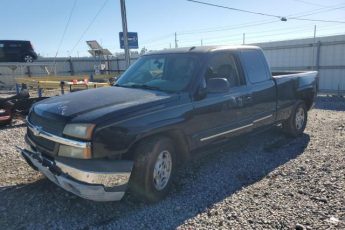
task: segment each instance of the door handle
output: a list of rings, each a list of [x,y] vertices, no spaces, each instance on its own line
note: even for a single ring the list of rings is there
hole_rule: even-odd
[[[245,95],[243,98],[244,102],[252,102],[252,96],[250,95]]]
[[[236,106],[241,107],[245,106],[247,104],[252,102],[252,96],[250,95],[245,95],[237,97],[236,97],[234,101],[235,101],[236,105]]]

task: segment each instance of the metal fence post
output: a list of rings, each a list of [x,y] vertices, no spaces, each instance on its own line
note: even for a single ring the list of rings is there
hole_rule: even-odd
[[[321,47],[321,43],[319,40],[317,44],[316,60],[316,70],[319,71],[320,67],[320,55]]]
[[[111,66],[109,57],[107,54],[106,59],[106,74],[110,74],[110,64]]]
[[[117,71],[120,75],[119,59],[118,56],[116,59],[117,67]]]
[[[31,77],[31,71],[30,66],[27,66],[27,71],[28,77]]]
[[[73,63],[71,57],[69,57],[68,62],[69,62],[70,72],[71,76],[75,75],[74,74],[74,68]]]

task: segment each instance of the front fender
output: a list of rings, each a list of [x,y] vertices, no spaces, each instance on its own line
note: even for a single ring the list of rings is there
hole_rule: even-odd
[[[151,113],[129,118],[122,121],[115,122],[109,125],[99,127],[95,130],[93,142],[93,149],[94,157],[101,157],[122,154],[128,152],[133,145],[143,138],[165,132],[174,132],[179,131],[183,136],[185,127],[184,126],[189,118],[193,109],[193,105],[189,102],[188,104],[180,105],[162,109]]]

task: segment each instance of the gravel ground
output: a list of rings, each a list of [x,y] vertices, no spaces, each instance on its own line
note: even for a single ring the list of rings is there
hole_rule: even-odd
[[[310,112],[307,128],[304,135],[295,139],[286,138],[275,128],[258,135],[241,138],[216,149],[209,149],[209,155],[196,158],[184,168],[180,170],[174,182],[174,189],[168,198],[156,204],[147,204],[138,202],[129,195],[119,202],[100,203],[84,200],[62,190],[33,170],[21,159],[15,149],[15,145],[24,146],[23,138],[26,128],[18,119],[13,126],[0,129],[0,227],[6,229],[67,229],[208,229],[345,229],[345,100],[341,98],[327,98],[323,97],[318,99],[315,109]]]

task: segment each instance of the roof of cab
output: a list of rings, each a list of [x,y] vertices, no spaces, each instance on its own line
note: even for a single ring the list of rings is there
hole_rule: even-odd
[[[166,49],[158,51],[152,51],[144,55],[164,54],[168,54],[187,53],[206,53],[223,50],[237,50],[256,49],[261,49],[260,47],[254,46],[242,45],[238,45],[240,46],[197,46],[178,48],[170,49]]]

